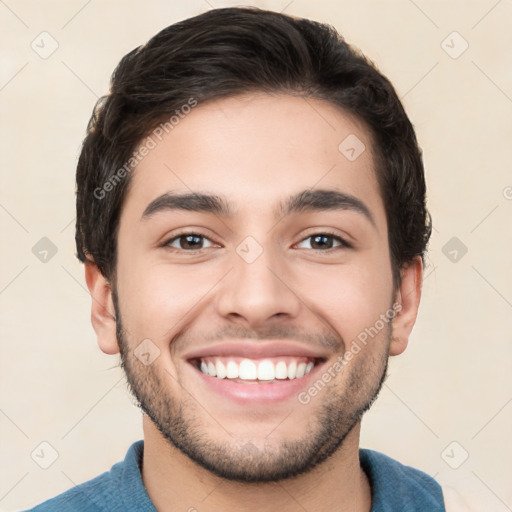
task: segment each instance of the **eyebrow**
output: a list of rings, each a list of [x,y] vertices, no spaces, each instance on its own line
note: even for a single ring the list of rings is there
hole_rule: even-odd
[[[334,190],[314,189],[308,189],[291,196],[279,204],[274,211],[275,218],[281,218],[296,213],[311,211],[321,211],[344,210],[353,211],[362,215],[376,228],[376,224],[374,218],[369,209],[364,202],[352,195]],[[221,196],[203,193],[186,193],[180,194],[171,192],[167,192],[152,200],[142,214],[141,221],[146,220],[160,212],[178,210],[215,214],[230,218],[234,217],[234,212],[227,200]]]

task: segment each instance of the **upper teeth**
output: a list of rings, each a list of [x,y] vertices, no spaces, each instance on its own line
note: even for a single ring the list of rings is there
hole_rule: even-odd
[[[270,381],[276,379],[293,379],[302,377],[311,371],[314,366],[314,362],[309,358],[302,357],[271,360],[267,359],[259,360],[228,358],[209,357],[200,359],[200,370],[205,374],[222,379],[261,380]]]

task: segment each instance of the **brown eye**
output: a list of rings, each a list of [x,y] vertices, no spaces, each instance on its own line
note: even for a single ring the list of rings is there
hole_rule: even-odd
[[[338,247],[351,247],[348,243],[340,237],[332,234],[326,233],[318,233],[310,236],[301,241],[299,245],[303,244],[309,240],[310,247],[301,247],[304,248],[316,250],[327,250],[332,249]]]
[[[202,235],[194,233],[187,233],[185,234],[181,234],[170,239],[165,245],[172,248],[176,249],[180,249],[186,251],[191,251],[203,249],[212,246],[213,244],[210,240]],[[208,242],[211,245],[203,245]]]

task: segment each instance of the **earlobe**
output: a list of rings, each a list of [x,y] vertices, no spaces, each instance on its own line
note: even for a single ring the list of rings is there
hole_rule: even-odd
[[[85,274],[86,282],[92,298],[91,315],[91,321],[97,336],[98,344],[102,351],[107,354],[114,354],[119,353],[119,348],[116,333],[116,325],[115,312],[113,304],[111,286],[107,279],[103,276],[96,264],[92,261],[85,262]]]
[[[390,355],[399,355],[406,349],[410,336],[416,320],[421,296],[423,267],[421,257],[417,255],[412,261],[405,265],[401,270],[402,281],[395,298],[395,304],[400,304],[399,310],[396,314],[392,321],[393,332],[389,350]]]

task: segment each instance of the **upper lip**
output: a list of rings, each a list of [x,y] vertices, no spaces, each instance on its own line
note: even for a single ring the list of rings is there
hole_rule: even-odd
[[[211,345],[193,350],[185,354],[184,358],[188,360],[210,357],[221,356],[231,356],[252,359],[259,359],[284,356],[299,357],[306,357],[318,359],[326,359],[327,355],[319,351],[316,351],[309,347],[294,343],[269,341],[251,341],[241,340],[233,342],[226,342],[219,344]]]

